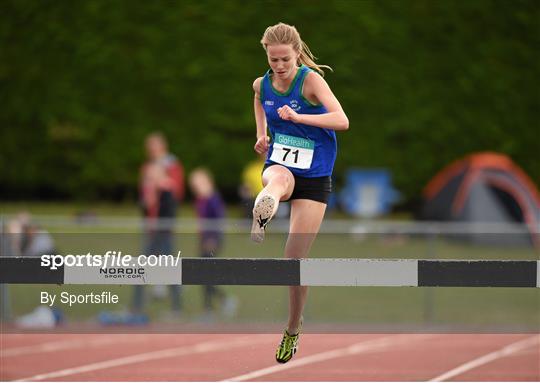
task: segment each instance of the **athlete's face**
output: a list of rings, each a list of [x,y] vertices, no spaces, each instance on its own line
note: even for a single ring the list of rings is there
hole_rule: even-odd
[[[205,172],[195,171],[191,175],[189,181],[193,193],[196,197],[205,198],[211,196],[213,192],[214,188],[213,183],[209,176]]]
[[[281,44],[279,45],[268,45],[266,50],[269,64],[276,77],[282,80],[293,78],[295,76],[297,68],[296,64],[298,59],[299,54],[293,49],[292,45],[288,44]]]
[[[146,141],[146,149],[147,155],[150,160],[156,160],[160,158],[167,153],[167,147],[165,142],[161,138],[154,136],[149,136]]]

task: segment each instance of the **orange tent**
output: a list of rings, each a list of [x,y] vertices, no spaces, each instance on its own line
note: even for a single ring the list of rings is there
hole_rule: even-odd
[[[491,152],[484,152],[469,155],[452,163],[443,169],[428,183],[423,192],[424,202],[421,215],[423,219],[432,220],[471,222],[522,223],[526,224],[531,232],[527,242],[540,245],[539,227],[540,217],[540,195],[535,185],[523,170],[516,165],[510,158],[505,155]],[[500,239],[508,242],[523,242],[523,238],[518,240],[509,236],[505,236]]]

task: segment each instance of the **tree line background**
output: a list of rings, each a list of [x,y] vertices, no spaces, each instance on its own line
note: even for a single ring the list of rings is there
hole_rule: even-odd
[[[202,164],[214,172],[218,185],[229,199],[234,199],[243,166],[255,157],[252,147],[255,141],[252,82],[269,68],[259,41],[266,27],[281,21],[295,25],[320,62],[334,67],[325,77],[350,118],[350,131],[338,134],[339,151],[335,174],[339,186],[348,167],[383,167],[392,170],[395,184],[409,203],[417,199],[427,181],[445,164],[472,151],[491,150],[508,154],[538,183],[540,179],[538,112],[540,108],[539,80],[540,8],[538,1],[451,0],[315,1],[157,1],[143,2],[99,0],[70,2],[5,0],[0,3],[0,197],[4,199],[42,199],[127,200],[136,198],[138,169],[144,158],[142,140],[150,131],[161,130],[169,138],[171,150],[181,159],[187,171]]]

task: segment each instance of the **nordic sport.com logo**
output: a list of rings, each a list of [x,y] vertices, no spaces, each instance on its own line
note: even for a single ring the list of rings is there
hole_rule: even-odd
[[[93,254],[89,252],[85,254],[45,254],[40,257],[41,261],[40,266],[47,267],[51,270],[56,270],[60,267],[66,266],[69,267],[98,267],[102,270],[105,270],[104,274],[111,273],[112,268],[119,270],[123,270],[128,273],[140,274],[140,268],[148,267],[178,267],[181,260],[181,251],[178,251],[176,257],[171,254],[160,254],[156,255],[152,254],[148,255],[142,254],[138,256],[133,256],[129,254],[124,254],[120,251],[109,250],[103,254]]]

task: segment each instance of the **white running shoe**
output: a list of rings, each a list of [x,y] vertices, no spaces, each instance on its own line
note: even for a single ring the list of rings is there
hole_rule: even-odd
[[[251,239],[256,242],[262,242],[264,239],[265,229],[270,220],[271,220],[277,209],[278,204],[275,198],[269,194],[261,197],[255,204],[253,211],[253,222],[251,232]]]

